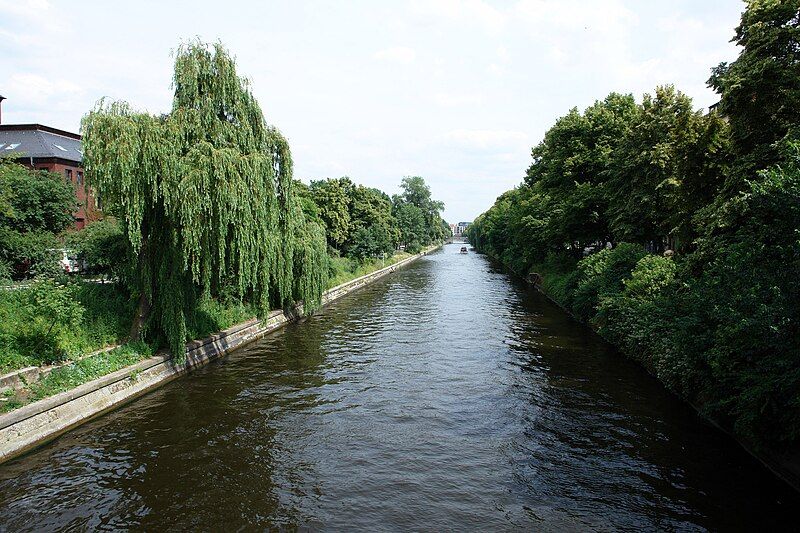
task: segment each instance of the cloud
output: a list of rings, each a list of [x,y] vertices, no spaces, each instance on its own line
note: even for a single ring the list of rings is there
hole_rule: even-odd
[[[18,31],[27,34],[42,30],[53,32],[58,29],[57,16],[48,0],[0,0],[0,16],[6,24],[10,20],[18,26]],[[20,41],[25,40],[24,36],[5,30],[3,34]]]
[[[372,55],[376,59],[384,61],[395,62],[405,64],[409,64],[415,61],[416,57],[416,51],[410,48],[400,46],[402,47],[394,47],[381,50]]]
[[[457,129],[449,132],[444,136],[444,140],[447,144],[463,148],[486,150],[501,148],[505,149],[517,147],[528,147],[528,137],[526,133],[520,131],[500,130],[479,130]]]
[[[434,19],[442,19],[458,25],[464,25],[478,27],[490,34],[495,34],[502,30],[506,21],[506,15],[501,11],[486,2],[479,0],[418,0],[411,3],[411,10],[420,18],[424,19],[428,22],[435,22]]]
[[[482,96],[474,94],[455,94],[442,92],[434,95],[434,101],[438,104],[445,107],[453,107],[478,104],[483,100]]]
[[[0,13],[3,13],[29,19],[35,19],[43,14],[43,12],[48,11],[51,7],[50,3],[46,0],[0,0]]]

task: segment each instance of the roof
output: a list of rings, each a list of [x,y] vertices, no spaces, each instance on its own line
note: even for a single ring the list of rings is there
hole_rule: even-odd
[[[18,153],[20,157],[43,158],[56,158],[81,163],[83,157],[80,135],[37,124],[12,124],[8,125],[0,125],[0,155],[5,156]]]

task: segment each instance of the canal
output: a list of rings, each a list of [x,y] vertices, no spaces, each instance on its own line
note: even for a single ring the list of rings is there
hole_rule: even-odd
[[[301,323],[294,324],[71,432],[29,454],[0,466],[0,531],[115,529],[250,529],[301,528],[341,530],[637,530],[768,529],[793,524],[800,502],[797,496],[724,435],[702,421],[641,368],[623,358],[588,329],[576,323],[540,295],[517,282],[475,253],[461,255],[454,244],[337,302]]]

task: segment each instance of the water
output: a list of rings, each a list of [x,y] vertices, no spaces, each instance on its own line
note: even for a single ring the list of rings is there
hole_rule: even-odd
[[[475,254],[461,255],[456,244],[337,302],[303,323],[291,325],[252,345],[75,430],[36,451],[0,467],[0,530],[192,529],[465,530],[732,530],[794,527],[800,499],[724,435],[702,421],[647,374],[535,292],[519,284]]]

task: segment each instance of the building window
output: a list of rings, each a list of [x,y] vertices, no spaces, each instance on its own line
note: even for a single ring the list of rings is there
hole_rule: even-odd
[[[71,183],[72,181],[72,170],[70,169],[64,169],[65,179],[67,183]]]
[[[77,171],[76,182],[79,185],[83,185],[83,172],[81,171]]]

